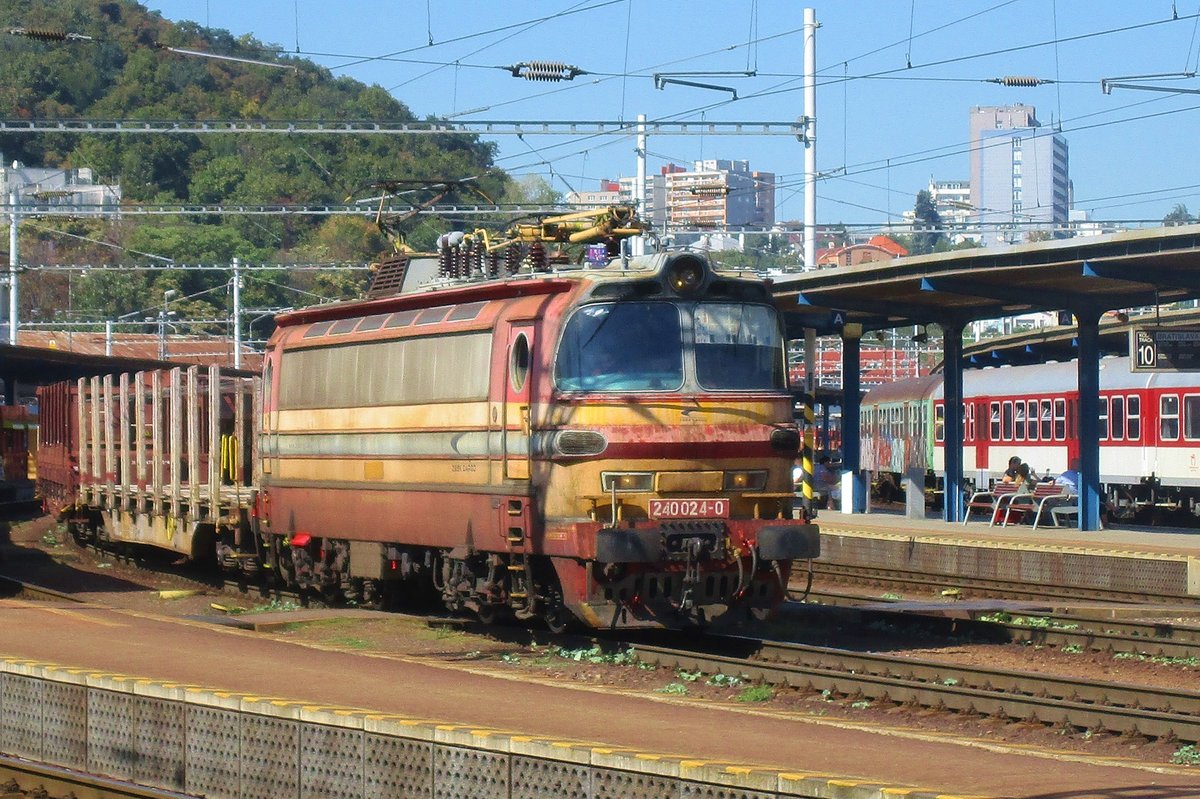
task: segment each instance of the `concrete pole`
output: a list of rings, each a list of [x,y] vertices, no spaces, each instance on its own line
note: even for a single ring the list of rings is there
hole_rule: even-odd
[[[109,320],[105,322],[105,355],[111,357],[113,353],[113,345],[114,325],[113,321]]]
[[[805,129],[804,188],[804,262],[806,269],[816,269],[816,156],[815,149],[816,127],[816,48],[815,37],[817,26],[814,8],[806,8],[803,12],[804,72],[804,115],[806,119]]]
[[[636,179],[634,195],[638,217],[645,223],[647,214],[646,180],[647,176],[647,155],[646,114],[638,114],[636,152],[637,158]],[[633,239],[633,256],[645,255],[645,236],[638,236]]]
[[[233,363],[235,369],[241,369],[241,337],[240,318],[242,313],[240,292],[241,288],[241,282],[240,261],[236,257],[232,259],[233,273],[232,286],[233,302],[233,344],[234,348]]]
[[[9,202],[11,210],[9,240],[8,313],[8,344],[17,345],[19,322],[18,315],[18,284],[17,269],[19,261],[19,219],[18,202],[19,194],[17,188],[12,188],[9,195]],[[13,162],[14,171],[19,168],[19,163]]]
[[[815,148],[815,89],[816,73],[815,36],[816,27],[815,10],[807,7],[804,11],[804,113],[806,119],[804,148],[804,224],[803,245],[805,270],[816,269]],[[805,388],[803,401],[804,425],[801,457],[802,489],[804,504],[811,517],[815,515],[813,508],[814,484],[814,441],[815,427],[814,410],[817,383],[816,366],[817,357],[815,329],[805,329],[804,361],[805,365]]]

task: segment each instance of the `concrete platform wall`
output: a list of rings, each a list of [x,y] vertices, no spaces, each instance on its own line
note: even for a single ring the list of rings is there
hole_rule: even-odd
[[[214,799],[364,799],[384,796],[429,799],[787,799],[798,797],[833,799],[934,798],[935,793],[856,782],[827,775],[789,773],[610,748],[581,742],[540,740],[529,736],[371,713],[363,710],[306,705],[280,699],[243,695],[0,658],[0,753],[78,771]]]
[[[983,543],[976,539],[936,538],[895,534],[836,532],[825,530],[821,536],[821,562],[887,569],[901,569],[958,577],[999,580],[1036,585],[1071,586],[1078,588],[1183,597],[1200,596],[1200,559],[1190,556],[1149,555],[1112,549],[1084,551],[1076,547],[995,542]]]

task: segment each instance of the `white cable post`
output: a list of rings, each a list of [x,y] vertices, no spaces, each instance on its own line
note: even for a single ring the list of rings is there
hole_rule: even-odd
[[[105,355],[111,357],[113,353],[113,346],[114,324],[110,319],[105,322]]]
[[[8,344],[17,345],[19,323],[18,316],[18,284],[17,271],[19,260],[19,226],[20,216],[18,207],[19,191],[15,186],[10,185],[9,201],[11,210],[9,240],[8,308]],[[13,161],[13,176],[20,167],[19,162]]]
[[[646,184],[647,176],[647,151],[646,114],[638,114],[636,153],[637,157],[636,181],[634,193],[638,216],[645,224],[647,212]],[[633,239],[633,256],[640,256],[645,254],[645,236],[639,235]]]
[[[234,348],[233,363],[235,369],[241,369],[241,352],[242,346],[240,320],[242,311],[241,306],[241,281],[240,260],[235,256],[232,260],[233,273],[232,284],[233,312],[233,344]]]
[[[816,47],[815,38],[817,26],[814,8],[805,8],[803,12],[804,72],[803,90],[805,123],[804,192],[804,267],[809,270],[816,268],[816,160],[815,145],[816,131]]]

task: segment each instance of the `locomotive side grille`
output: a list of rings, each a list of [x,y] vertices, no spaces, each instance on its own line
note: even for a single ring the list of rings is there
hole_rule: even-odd
[[[366,299],[372,299],[397,295],[403,284],[410,260],[408,254],[400,253],[380,262],[378,269],[375,273],[370,287],[366,295]]]

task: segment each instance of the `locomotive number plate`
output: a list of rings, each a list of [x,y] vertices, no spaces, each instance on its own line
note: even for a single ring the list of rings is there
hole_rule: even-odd
[[[729,518],[730,512],[730,504],[728,499],[717,498],[707,499],[650,499],[648,509],[650,518]]]

